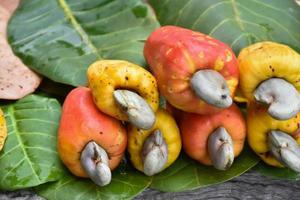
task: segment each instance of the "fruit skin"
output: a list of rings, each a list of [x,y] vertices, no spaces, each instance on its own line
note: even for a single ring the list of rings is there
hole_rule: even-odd
[[[81,177],[87,177],[87,175],[82,167],[80,163],[80,155],[86,144],[91,141],[95,141],[100,146],[105,149],[110,159],[109,164],[110,169],[112,170],[118,166],[123,156],[127,143],[127,139],[126,130],[119,121],[103,113],[95,106],[90,89],[84,87],[80,87],[71,91],[66,98],[63,106],[58,135],[58,150],[60,157],[63,162],[74,175]]]
[[[183,148],[185,152],[192,158],[203,164],[208,165],[213,165],[209,155],[207,147],[208,139],[210,134],[216,129],[221,126],[223,126],[232,138],[234,146],[234,154],[236,158],[239,155],[243,148],[244,143],[246,136],[246,123],[244,119],[242,114],[237,106],[234,104],[228,108],[223,110],[216,114],[205,115],[201,115],[190,113],[184,113],[184,114],[179,123],[179,125],[182,137]]]
[[[154,131],[158,129],[160,130],[166,143],[168,147],[168,160],[164,168],[169,167],[177,158],[179,156],[182,144],[181,143],[180,133],[176,123],[172,116],[165,110],[159,108],[156,114],[156,121],[153,127],[149,130],[145,130],[139,129],[129,124],[128,131],[128,150],[130,157],[130,159],[135,168],[143,172],[142,151],[143,145],[148,136]]]
[[[0,151],[1,151],[5,143],[5,141],[7,137],[7,129],[5,117],[3,112],[0,108]]]
[[[257,155],[266,163],[272,166],[283,167],[283,165],[276,160],[269,152],[268,144],[267,140],[268,136],[268,132],[272,130],[280,130],[290,135],[295,139],[300,146],[300,134],[298,125],[300,124],[300,113],[296,116],[288,120],[277,120],[273,118],[269,115],[265,106],[253,103],[251,103],[247,109],[248,113],[247,118],[247,136],[248,142],[250,146]]]
[[[238,57],[239,66],[240,74],[240,84],[239,86],[243,95],[250,101],[254,101],[253,93],[260,83],[273,77],[282,78],[289,82],[300,92],[300,55],[295,51],[289,47],[285,45],[277,43],[271,42],[259,42],[242,49]]]
[[[144,49],[144,55],[150,67],[150,68],[157,80],[160,93],[167,99],[170,104],[177,108],[187,112],[191,112],[201,114],[209,114],[218,112],[222,109],[217,108],[206,103],[195,95],[190,85],[190,79],[195,72],[202,69],[213,69],[217,71],[225,78],[232,98],[233,96],[238,84],[239,75],[237,59],[231,49],[225,44],[205,34],[174,26],[164,26],[154,31],[146,41]]]
[[[89,84],[93,94],[94,101],[98,108],[103,112],[117,119],[124,121],[128,121],[128,117],[123,112],[116,103],[113,96],[114,89],[127,89],[137,93],[146,100],[154,112],[158,109],[159,103],[159,96],[157,88],[157,84],[155,79],[152,74],[143,68],[139,66],[129,62],[120,60],[102,60],[94,63],[89,67],[87,73]]]

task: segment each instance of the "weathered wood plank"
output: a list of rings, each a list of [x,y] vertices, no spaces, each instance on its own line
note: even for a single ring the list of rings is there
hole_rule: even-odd
[[[178,193],[164,193],[159,191],[148,189],[150,190],[145,191],[136,198],[136,200],[142,200],[146,199],[153,200],[168,200],[170,199],[179,200],[190,199],[188,200],[198,199],[202,199],[209,200],[207,199],[222,200],[232,199],[241,200],[253,199],[270,200],[279,200],[283,199],[294,200],[300,200],[300,182],[277,180],[272,179],[262,176],[256,172],[250,171],[241,176],[234,179],[225,183],[196,190]],[[33,191],[26,191],[8,192],[0,191],[0,200],[43,200],[32,192]]]

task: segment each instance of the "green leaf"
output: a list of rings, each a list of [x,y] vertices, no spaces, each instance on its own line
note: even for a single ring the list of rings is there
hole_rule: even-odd
[[[230,45],[237,54],[244,46],[260,41],[269,40],[287,44],[295,49],[300,50],[300,7],[295,0],[149,0],[157,14],[158,19],[162,25],[177,25],[199,31],[210,35]]]
[[[60,104],[55,99],[37,95],[30,95],[16,102],[1,106],[5,116],[8,130],[8,137],[4,146],[4,148],[0,153],[0,188],[4,190],[11,190],[31,187],[51,181],[58,180],[62,174],[62,167],[56,150],[57,136],[57,131],[61,110]]]
[[[250,147],[245,147],[243,151],[240,156],[236,159],[230,169],[226,171],[217,170],[212,167],[202,165],[193,160],[189,158],[184,154],[181,154],[174,164],[161,173],[153,177],[152,185],[149,187],[163,191],[170,192],[177,192],[196,189],[198,188],[205,187],[227,181],[242,174],[257,164],[259,161],[258,157],[248,148]]]
[[[150,7],[142,0],[53,0],[49,1],[41,0],[23,0],[15,14],[11,20],[8,29],[9,40],[14,51],[23,61],[26,65],[54,81],[75,86],[82,85],[86,85],[87,81],[86,74],[86,70],[90,64],[97,60],[106,59],[122,59],[130,61],[145,67],[143,52],[144,42],[150,33],[159,25]]]
[[[128,165],[127,166],[121,165],[113,172],[112,182],[108,186],[100,187],[96,185],[88,179],[77,178],[72,175],[68,172],[65,173],[64,177],[57,182],[45,184],[35,188],[36,192],[41,196],[49,200],[73,199],[80,200],[96,200],[103,199],[107,200],[112,199],[131,199],[138,194],[148,187],[151,181],[151,178],[146,176],[134,169]]]
[[[262,175],[277,179],[291,180],[295,181],[299,181],[300,179],[300,173],[295,172],[287,168],[279,168],[270,166],[266,164],[262,161],[253,169],[261,173]]]

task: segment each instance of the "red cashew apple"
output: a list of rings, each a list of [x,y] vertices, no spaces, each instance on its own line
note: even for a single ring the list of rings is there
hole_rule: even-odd
[[[144,54],[152,72],[157,79],[159,90],[164,97],[175,107],[184,111],[202,114],[209,114],[218,112],[220,109],[228,107],[232,104],[232,98],[238,84],[239,75],[237,59],[231,49],[225,44],[205,34],[174,26],[164,26],[156,30],[150,35],[145,44],[144,50]]]
[[[205,165],[213,165],[218,169],[227,169],[232,164],[234,157],[239,155],[243,148],[246,135],[246,123],[241,112],[237,106],[233,104],[232,106],[216,114],[205,115],[201,115],[190,113],[184,113],[179,123],[180,130],[182,135],[183,149],[190,157]],[[226,155],[228,156],[232,154],[230,159],[226,161]],[[222,165],[219,168],[215,165]]]
[[[91,148],[92,150],[99,146],[107,153],[109,170],[112,170],[116,168],[120,162],[126,149],[127,139],[126,130],[118,120],[103,113],[98,109],[94,103],[90,89],[84,87],[80,87],[73,90],[69,93],[65,100],[63,107],[58,134],[58,150],[61,160],[74,175],[81,177],[88,177],[90,176],[82,164],[82,152],[92,140],[96,146]],[[96,165],[102,160],[91,157],[90,161]]]

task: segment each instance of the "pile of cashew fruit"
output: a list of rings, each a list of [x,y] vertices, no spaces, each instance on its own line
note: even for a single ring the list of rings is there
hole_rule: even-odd
[[[124,60],[99,60],[89,66],[87,73],[88,87],[78,87],[71,91],[65,99],[58,134],[58,149],[61,160],[72,173],[79,177],[89,177],[96,185],[103,186],[109,184],[112,177],[112,171],[119,165],[126,151],[133,166],[138,170],[149,176],[156,175],[171,165],[178,158],[182,146],[185,153],[200,164],[209,165],[220,170],[228,170],[243,149],[246,137],[251,148],[265,163],[277,167],[287,167],[300,173],[300,113],[300,55],[286,45],[266,41],[250,45],[242,50],[237,57],[227,45],[205,34],[174,26],[165,26],[155,30],[146,41],[143,54],[149,66],[149,70]],[[247,117],[246,121],[238,106],[232,100],[247,102]],[[159,108],[160,94],[169,102],[165,108]],[[234,97],[237,90],[244,97]]]

